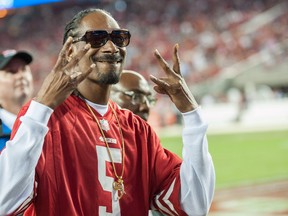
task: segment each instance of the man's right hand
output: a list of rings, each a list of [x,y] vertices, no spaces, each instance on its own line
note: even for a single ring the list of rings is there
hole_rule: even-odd
[[[68,51],[71,49],[73,38],[69,37],[63,46],[62,50],[61,50],[56,63],[52,71],[48,75],[45,79],[39,91],[34,100],[51,108],[54,109],[68,98],[71,93],[77,88],[78,84],[84,80],[92,71],[95,66],[93,63],[87,71],[77,71],[79,61],[85,56],[87,55],[89,56],[91,45],[86,43],[86,46],[75,55],[68,60],[67,55]]]

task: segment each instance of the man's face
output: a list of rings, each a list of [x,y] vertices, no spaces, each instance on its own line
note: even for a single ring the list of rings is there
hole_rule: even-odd
[[[124,46],[123,48],[116,46],[110,39],[104,45],[98,48],[93,48],[94,52],[87,58],[82,58],[78,65],[79,65],[77,70],[81,70],[86,71],[90,65],[94,63],[96,66],[93,71],[86,79],[99,84],[114,84],[118,82],[120,74],[122,71],[126,55],[126,49]],[[110,33],[112,30],[119,29],[119,26],[116,21],[112,18],[105,14],[99,13],[91,13],[82,19],[81,23],[79,27],[79,35],[83,36],[87,31],[100,30],[105,30]],[[83,49],[86,44],[86,41],[81,41],[74,44],[76,50]]]
[[[25,103],[28,99],[32,97],[33,89],[33,80],[31,71],[29,65],[23,60],[19,58],[12,58],[8,64],[1,70],[0,71],[0,104],[2,100],[3,101],[12,101],[18,104],[21,104]]]
[[[149,86],[148,82],[142,77],[134,74],[128,73],[123,72],[121,76],[120,81],[113,89],[111,95],[112,100],[114,101],[122,107],[128,109],[146,121],[148,120],[151,104],[152,93]]]

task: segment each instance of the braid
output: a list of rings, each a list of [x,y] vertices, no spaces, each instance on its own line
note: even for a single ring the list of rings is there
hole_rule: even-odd
[[[72,18],[72,20],[66,24],[64,32],[63,43],[64,44],[68,38],[70,36],[74,37],[77,36],[78,33],[77,30],[82,19],[86,16],[91,13],[103,13],[108,15],[112,17],[112,15],[108,12],[104,10],[95,8],[88,8],[90,9],[86,9],[79,12]]]

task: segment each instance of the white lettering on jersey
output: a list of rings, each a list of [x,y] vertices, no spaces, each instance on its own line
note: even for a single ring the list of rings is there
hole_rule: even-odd
[[[117,140],[112,138],[106,138],[106,142],[109,143],[116,144],[117,142]],[[100,141],[104,142],[104,139],[101,135],[99,138]]]
[[[96,152],[98,159],[98,175],[99,181],[103,189],[104,190],[110,192],[112,197],[111,202],[113,202],[109,205],[112,205],[112,212],[107,212],[107,206],[100,206],[99,209],[99,216],[120,216],[120,209],[119,200],[114,198],[116,194],[117,196],[117,192],[115,195],[115,191],[113,194],[113,187],[112,187],[114,180],[115,179],[109,176],[106,176],[106,171],[107,167],[106,166],[106,161],[111,162],[111,160],[108,154],[106,147],[102,146],[96,146]],[[111,148],[110,150],[114,163],[122,163],[121,153],[120,149]]]

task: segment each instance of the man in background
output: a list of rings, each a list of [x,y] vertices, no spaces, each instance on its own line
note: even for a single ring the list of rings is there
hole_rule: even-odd
[[[10,134],[17,114],[22,106],[32,97],[33,89],[33,80],[32,75],[29,64],[32,62],[32,56],[28,53],[24,51],[6,50],[0,54],[0,152],[5,146],[6,141],[10,139]]]
[[[148,82],[141,74],[135,71],[131,70],[123,70],[120,76],[119,82],[112,86],[110,98],[115,102],[122,108],[128,109],[146,121],[148,120],[150,109],[156,102],[155,96],[152,92]],[[149,216],[159,216],[164,215],[158,211],[154,210],[149,210]]]
[[[131,110],[135,114],[139,116],[146,121],[148,120],[150,108],[155,104],[156,100],[152,92],[148,82],[140,73],[130,70],[123,70],[118,83],[112,86],[112,89],[110,98],[120,106],[120,107],[125,108]]]

